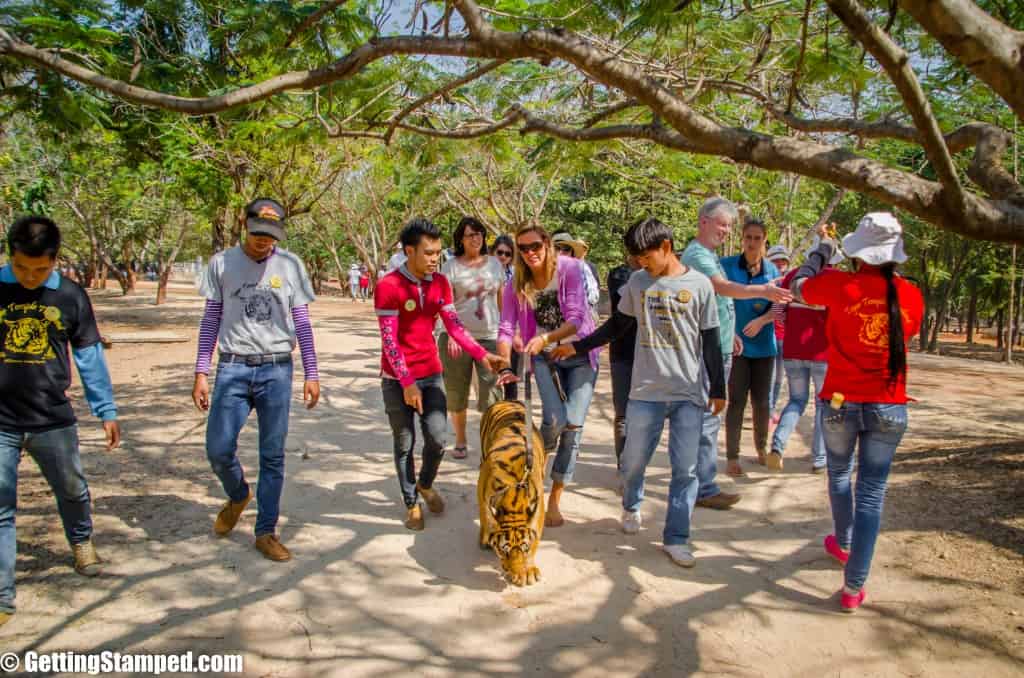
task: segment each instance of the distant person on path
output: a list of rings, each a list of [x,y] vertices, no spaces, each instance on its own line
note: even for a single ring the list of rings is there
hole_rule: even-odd
[[[385,409],[392,430],[395,466],[406,510],[405,526],[411,530],[422,530],[426,522],[417,498],[422,495],[431,513],[444,512],[444,498],[432,487],[444,453],[447,403],[442,374],[443,370],[433,332],[437,318],[441,319],[450,340],[486,369],[494,371],[507,366],[507,362],[488,352],[469,335],[458,318],[449,281],[437,271],[442,247],[439,228],[427,219],[415,218],[404,227],[400,237],[407,259],[399,268],[380,279],[375,291],[375,305],[382,341],[381,386]],[[422,467],[417,478],[414,458],[416,414],[419,418],[423,438]]]
[[[370,298],[370,274],[364,265],[360,271],[359,281],[358,281],[361,300],[364,302]]]
[[[798,302],[824,306],[828,309],[826,329],[830,349],[828,372],[819,398],[825,402],[823,422],[834,533],[825,538],[825,551],[844,565],[844,582],[839,605],[844,612],[853,612],[865,601],[865,587],[879,531],[887,480],[895,452],[907,428],[907,341],[919,332],[924,309],[923,296],[917,287],[895,272],[896,266],[906,261],[901,226],[891,213],[868,213],[842,242],[843,252],[853,260],[854,273],[824,270],[837,248],[823,225],[820,231],[821,243],[795,274],[791,284]],[[850,485],[856,451],[858,466],[855,494]]]
[[[782,353],[785,331],[783,307],[778,304],[773,304],[772,309],[776,342],[778,350],[773,368],[773,379],[769,406],[770,416],[770,423],[773,427],[778,424],[780,417],[776,409],[779,404],[779,398],[783,384],[786,378],[783,362]],[[789,269],[790,263],[790,253],[783,245],[775,245],[768,249],[765,258],[776,266],[781,276],[785,275]]]
[[[0,424],[0,626],[6,623],[15,612],[16,515],[18,468],[22,450],[34,459],[54,494],[66,537],[72,551],[76,573],[90,577],[101,573],[102,563],[93,544],[90,493],[81,463],[76,418],[66,392],[71,383],[70,362],[73,357],[91,412],[103,422],[108,452],[118,447],[121,439],[112,385],[90,299],[81,287],[54,270],[61,243],[61,233],[53,221],[43,216],[26,216],[14,222],[6,233],[10,262],[0,270]]]
[[[706,276],[683,265],[674,254],[671,229],[656,219],[648,218],[632,226],[624,237],[627,250],[643,268],[632,275],[621,291],[620,313],[634,317],[637,326],[635,358],[627,411],[627,435],[621,463],[624,482],[622,531],[635,535],[641,527],[640,507],[643,500],[645,471],[659,444],[666,419],[669,423],[668,453],[671,469],[665,523],[662,539],[664,551],[675,564],[693,568],[695,560],[690,542],[692,516],[700,484],[696,474],[700,433],[705,409],[717,415],[725,406],[725,372],[719,340],[717,310],[713,287]]]
[[[547,453],[555,453],[551,473],[552,483],[545,520],[547,527],[557,527],[565,523],[560,508],[560,499],[565,485],[572,481],[580,445],[581,432],[593,394],[597,375],[599,351],[556,362],[550,353],[559,345],[584,338],[594,331],[594,321],[587,304],[583,264],[577,258],[556,255],[551,237],[540,225],[528,225],[519,229],[515,235],[516,253],[514,282],[504,290],[498,345],[501,356],[508,358],[519,335],[525,344],[521,351],[532,359],[532,367],[542,404],[542,435]]]
[[[726,447],[728,463],[727,474],[735,476],[744,475],[739,463],[745,409],[749,396],[753,412],[753,435],[758,462],[772,470],[782,470],[782,456],[768,453],[769,408],[775,359],[777,348],[773,324],[772,299],[765,297],[737,299],[735,305],[737,335],[743,344],[739,354],[734,356],[729,379],[729,401],[726,413]],[[763,257],[767,229],[761,221],[751,218],[742,226],[742,254],[723,258],[721,264],[727,278],[735,283],[747,286],[771,286],[780,275],[778,269]]]
[[[492,355],[498,350],[496,344],[500,317],[500,295],[505,283],[505,269],[497,258],[488,256],[486,244],[486,230],[483,224],[473,217],[467,216],[461,219],[454,233],[453,257],[442,265],[441,271],[451,285],[455,308],[459,319],[472,338]],[[477,385],[477,408],[480,413],[502,398],[502,391],[497,385],[496,375],[483,364],[476,361],[442,330],[438,338],[438,350],[442,360],[448,411],[452,421],[456,439],[452,457],[463,460],[467,455],[467,412],[471,385],[475,370]]]
[[[308,306],[315,298],[304,264],[296,255],[276,246],[285,236],[285,210],[276,200],[256,199],[245,207],[247,236],[241,244],[211,256],[200,290],[207,300],[200,329],[192,399],[198,409],[209,412],[206,435],[207,456],[228,498],[213,524],[216,535],[225,536],[234,528],[253,494],[237,454],[238,436],[252,410],[256,410],[259,433],[259,478],[256,495],[258,511],[255,526],[255,547],[270,561],[288,561],[293,556],[276,535],[285,470],[285,449],[292,389],[292,352],[298,342],[304,370],[303,398],[307,408],[314,408],[320,397],[318,367]],[[218,344],[220,352],[212,399],[208,380],[213,352]]]
[[[729,280],[715,251],[724,243],[738,217],[736,206],[725,198],[713,197],[705,201],[698,213],[698,234],[688,245],[681,258],[682,263],[708,276],[715,290],[718,309],[720,343],[727,382],[729,378],[733,354],[742,349],[742,342],[735,334],[735,312],[732,300],[767,296],[774,301],[787,301],[792,297],[788,291],[769,285],[742,285]],[[718,510],[728,509],[740,500],[740,495],[722,492],[716,481],[718,435],[721,424],[720,416],[705,411],[703,417],[698,466],[700,484],[697,505]],[[738,462],[730,461],[726,469],[739,468]]]
[[[821,418],[824,405],[818,397],[824,386],[828,365],[828,342],[826,334],[827,311],[824,306],[815,306],[793,301],[787,304],[780,304],[788,337],[780,352],[784,359],[784,369],[788,382],[789,398],[772,438],[772,453],[783,457],[790,438],[811,399],[814,401],[815,412],[811,450],[812,473],[823,473],[827,465]],[[789,289],[796,274],[795,268],[784,277],[781,286]],[[837,252],[823,270],[831,270],[831,266],[842,260],[843,256]],[[805,261],[817,249],[819,243],[817,238],[804,257]]]
[[[352,263],[348,271],[348,279],[350,295],[354,303],[361,298],[360,285],[361,272],[358,264]]]
[[[392,271],[396,270],[407,261],[407,256],[402,246],[401,242],[395,244],[395,252],[389,259],[385,268],[384,274],[390,273]]]

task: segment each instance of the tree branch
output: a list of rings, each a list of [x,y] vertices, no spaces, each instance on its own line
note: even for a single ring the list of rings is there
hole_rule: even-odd
[[[416,100],[406,107],[392,118],[384,135],[385,143],[389,144],[397,125],[408,115],[419,107],[456,88],[475,80],[492,71],[507,61],[499,59],[482,65],[470,71],[461,77],[451,81]]]
[[[899,0],[899,5],[907,12],[952,55],[958,59],[977,77],[988,85],[1007,102],[1019,119],[1024,120],[1024,31],[1015,30],[994,18],[974,3],[961,0]]]
[[[348,0],[329,0],[310,15],[291,31],[283,46],[284,49],[289,48],[296,39],[314,25],[320,21],[325,15],[343,5]]]
[[[883,67],[901,96],[921,136],[921,144],[944,188],[944,196],[950,208],[951,216],[958,219],[964,211],[964,192],[955,166],[931,107],[909,62],[909,56],[885,33],[873,23],[862,6],[855,0],[826,0],[829,6],[855,37]]]

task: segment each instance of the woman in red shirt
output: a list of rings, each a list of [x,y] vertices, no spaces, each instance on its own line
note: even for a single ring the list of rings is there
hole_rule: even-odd
[[[819,398],[824,401],[823,424],[829,479],[828,486],[835,533],[825,538],[825,550],[846,567],[840,603],[843,611],[852,612],[865,600],[864,588],[879,530],[887,479],[895,452],[907,427],[906,364],[906,341],[920,330],[924,300],[919,289],[896,273],[896,265],[906,261],[900,225],[891,213],[871,213],[862,218],[854,232],[843,239],[843,252],[853,260],[854,272],[822,271],[836,249],[823,227],[821,243],[798,271],[791,286],[798,301],[828,307],[826,332],[830,349],[828,371]],[[850,484],[856,448],[859,457],[855,498]]]

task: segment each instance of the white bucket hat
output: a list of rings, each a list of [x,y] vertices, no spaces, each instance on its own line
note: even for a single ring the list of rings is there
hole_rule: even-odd
[[[819,236],[815,235],[812,240],[810,247],[804,252],[803,257],[805,261],[810,255],[818,249],[821,241]],[[836,248],[828,264],[832,266],[835,266],[842,262],[845,258],[839,248]]]
[[[844,237],[842,243],[843,249],[848,257],[860,259],[866,263],[877,266],[888,263],[904,263],[908,258],[903,248],[902,227],[893,215],[887,212],[874,212],[866,215],[860,220],[855,231]]]
[[[580,259],[584,257],[589,248],[584,242],[573,239],[568,233],[558,233],[551,238],[552,246],[567,245],[573,250],[574,258]]]

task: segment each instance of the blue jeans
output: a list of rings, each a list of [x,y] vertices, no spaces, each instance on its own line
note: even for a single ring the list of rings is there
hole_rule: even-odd
[[[551,477],[553,482],[565,484],[571,482],[579,450],[583,424],[593,395],[597,372],[591,365],[587,354],[549,364],[545,357],[537,356],[532,360],[537,387],[542,400],[542,424],[540,430],[547,453],[557,450],[552,467]],[[556,373],[566,399],[563,403],[553,380],[552,370]]]
[[[416,487],[417,483],[424,489],[431,489],[443,457],[447,427],[447,402],[442,375],[438,374],[416,380],[421,393],[423,413],[420,417],[420,425],[423,436],[422,465],[418,481],[415,470],[414,449],[416,441],[415,422],[416,410],[405,403],[403,387],[396,379],[382,378],[381,385],[385,409],[392,431],[394,460],[403,500],[407,508],[416,505],[418,493]]]
[[[614,410],[614,445],[617,469],[621,470],[620,460],[625,446],[626,430],[626,415],[629,398],[633,365],[632,361],[610,362],[613,406]]]
[[[77,426],[73,425],[40,433],[23,433],[0,431],[0,612],[14,613],[15,609],[15,570],[17,546],[15,528],[15,517],[17,505],[17,470],[22,448],[35,460],[55,495],[66,538],[70,544],[78,544],[90,540],[92,533],[90,494],[80,461]]]
[[[770,394],[769,407],[770,414],[774,414],[781,390],[786,374],[782,352],[782,348],[780,343],[773,367],[773,382]]]
[[[668,448],[671,470],[671,475],[663,539],[665,545],[686,544],[690,537],[690,523],[698,492],[697,464],[699,437],[705,409],[689,401],[657,402],[630,399],[627,410],[627,439],[621,462],[624,481],[623,508],[628,511],[638,511],[643,499],[644,477],[646,469],[658,445],[666,417],[670,425]]]
[[[809,390],[812,379],[814,384],[814,392],[815,414],[811,455],[813,466],[818,469],[826,465],[825,445],[821,426],[822,408],[823,404],[816,396],[821,392],[827,372],[827,363],[823,361],[795,360],[785,360],[784,365],[789,387],[789,401],[782,413],[781,418],[772,438],[771,449],[780,453],[784,452],[789,438],[795,429],[800,418],[803,414],[810,398]]]
[[[284,480],[285,448],[291,399],[292,363],[288,362],[250,366],[239,363],[219,363],[207,425],[206,440],[207,456],[229,499],[235,502],[245,499],[249,490],[237,452],[238,436],[252,410],[256,409],[259,434],[259,478],[256,495],[258,508],[255,536],[274,533],[278,521]]]
[[[907,428],[907,408],[901,404],[846,403],[838,410],[823,402],[823,425],[828,464],[828,487],[836,537],[841,547],[849,550],[850,556],[845,569],[845,586],[857,590],[862,588],[867,578],[879,529],[888,476],[895,451]],[[850,478],[853,468],[855,447],[858,453],[858,467],[855,499],[851,487]]]
[[[710,410],[703,411],[698,450],[697,474],[699,481],[698,499],[705,499],[716,496],[722,492],[715,479],[717,472],[718,434],[721,427],[721,415],[713,415]],[[732,355],[730,353],[723,356],[726,383],[728,383],[732,362]]]

